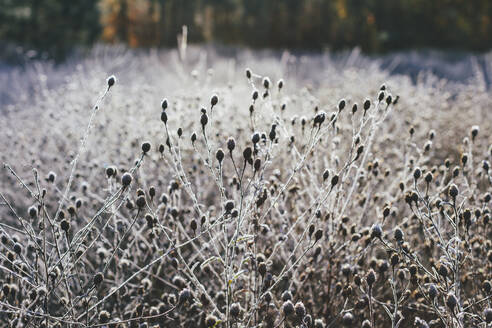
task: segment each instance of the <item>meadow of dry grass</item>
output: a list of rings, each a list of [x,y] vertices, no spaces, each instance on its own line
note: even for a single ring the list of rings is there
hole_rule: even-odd
[[[468,78],[452,82],[427,73],[413,76],[392,74],[376,61],[353,52],[345,56],[317,55],[306,56],[257,54],[239,50],[234,59],[199,48],[141,53],[112,48],[96,48],[91,56],[60,66],[38,63],[2,74],[0,121],[0,235],[0,326],[5,327],[258,327],[491,327],[492,318],[492,250],[490,213],[492,185],[492,99],[487,72],[492,72],[492,58],[472,66]]]

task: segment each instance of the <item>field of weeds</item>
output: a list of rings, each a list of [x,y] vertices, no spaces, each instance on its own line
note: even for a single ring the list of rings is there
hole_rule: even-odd
[[[144,52],[98,47],[89,57],[58,66],[38,62],[21,69],[4,69],[0,76],[0,161],[0,326],[5,327],[345,327],[491,327],[492,318],[492,232],[490,218],[492,183],[492,98],[489,79],[492,67],[490,54],[463,66],[451,64],[469,75],[460,80],[426,73],[398,75],[391,70],[395,62],[366,58],[356,51],[343,55],[304,55],[256,53],[241,49],[231,57],[203,48]]]

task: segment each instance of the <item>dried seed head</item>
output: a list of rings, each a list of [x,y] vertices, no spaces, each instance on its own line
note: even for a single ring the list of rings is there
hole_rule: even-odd
[[[108,311],[103,310],[99,312],[98,318],[100,322],[101,323],[105,323],[109,322],[110,318],[110,315]]]
[[[421,168],[416,168],[414,171],[413,176],[416,181],[421,177],[422,173],[420,169]]]
[[[334,175],[331,180],[331,186],[333,187],[337,185],[339,180],[339,176],[338,175]]]
[[[352,114],[355,114],[357,112],[358,108],[358,107],[357,103],[354,103],[352,107]]]
[[[254,162],[254,168],[255,172],[258,172],[261,168],[261,159],[257,158]]]
[[[472,126],[471,130],[471,134],[472,140],[473,142],[478,134],[479,130],[479,126],[475,125],[476,126]]]
[[[257,144],[260,140],[260,134],[257,132],[256,132],[252,134],[251,139],[251,140],[253,144]]]
[[[287,317],[293,314],[294,312],[294,306],[290,300],[288,300],[284,302],[282,306],[282,311],[285,317]]]
[[[230,200],[226,201],[226,202],[224,206],[224,210],[225,208],[226,213],[230,213],[234,208],[234,202],[233,200]]]
[[[230,307],[230,313],[233,318],[235,318],[239,317],[240,311],[241,313],[241,308],[239,303],[232,303]]]
[[[52,171],[50,171],[47,176],[46,180],[51,183],[54,183],[56,179],[56,173],[55,173]]]
[[[246,161],[251,161],[252,157],[252,151],[251,147],[246,147],[243,152],[243,156],[245,160]]]
[[[282,301],[286,302],[287,301],[292,300],[292,295],[290,291],[286,290],[282,293],[281,298],[282,296]]]
[[[362,326],[360,327],[365,328],[372,328],[372,326],[369,320],[365,319],[367,320],[365,320],[362,322]]]
[[[112,75],[108,77],[107,80],[108,89],[112,87],[115,84],[116,80],[115,76],[113,75]]]
[[[95,274],[93,278],[93,283],[95,286],[99,286],[103,281],[104,280],[104,276],[102,272],[99,272]]]
[[[430,171],[426,173],[425,178],[426,183],[429,184],[431,183],[433,179],[433,176],[432,171],[431,173]]]
[[[367,98],[364,102],[363,107],[365,112],[366,111],[371,107],[371,101],[368,99]]]
[[[215,327],[218,321],[217,317],[214,317],[216,316],[209,314],[205,319],[205,323],[206,327],[211,327],[209,328]]]
[[[354,317],[352,313],[348,312],[347,313],[346,312],[342,318],[342,321],[345,326],[347,326],[347,327],[352,325],[354,321]]]
[[[211,106],[212,108],[217,105],[217,104],[219,100],[218,96],[217,95],[213,95],[211,98]]]
[[[375,223],[371,228],[371,238],[376,238],[380,239],[382,236],[382,230],[381,226],[377,223]]]
[[[447,296],[446,300],[446,304],[451,311],[454,312],[454,310],[456,307],[458,303],[456,296],[452,293],[449,293]]]
[[[366,276],[366,281],[369,287],[370,287],[375,283],[376,279],[376,275],[373,269],[370,269]]]
[[[224,158],[224,153],[222,149],[220,148],[219,148],[216,153],[216,157],[217,161],[221,164]]]
[[[132,181],[132,175],[128,172],[127,172],[122,175],[121,182],[124,188],[130,185]]]
[[[188,288],[184,288],[184,289],[180,291],[178,298],[178,302],[180,305],[183,304],[188,301],[188,302],[191,301],[192,295],[189,289]]]
[[[208,122],[208,117],[206,113],[202,113],[200,121],[201,124],[203,129],[204,129]]]
[[[164,112],[168,107],[168,100],[165,98],[164,98],[161,103],[161,107]]]
[[[345,108],[346,104],[346,103],[345,99],[341,99],[339,102],[338,107],[338,111],[340,112]]]
[[[402,229],[401,229],[398,227],[396,227],[394,231],[394,236],[395,240],[399,241],[397,242],[402,242],[404,237],[404,233],[403,233]]]
[[[329,171],[327,168],[323,173],[323,181],[326,181],[328,179],[329,175]]]
[[[277,83],[277,86],[280,91],[283,87],[284,83],[285,82],[281,79],[279,79]]]
[[[458,187],[454,184],[452,184],[449,188],[449,196],[453,198],[453,200],[454,198],[455,200],[459,193]]]
[[[322,111],[315,116],[313,123],[314,121],[314,125],[316,125],[321,126],[323,122],[324,122],[326,117],[326,113]]]
[[[484,319],[487,324],[488,324],[492,323],[492,309],[490,308],[486,308],[483,313]]]
[[[325,324],[323,320],[321,319],[316,319],[314,322],[314,328],[325,328]]]
[[[303,303],[300,301],[295,304],[294,309],[295,313],[298,318],[303,319],[306,314],[306,310]]]
[[[269,88],[271,84],[270,79],[268,77],[264,77],[263,80],[263,85],[265,89],[269,89]]]
[[[235,148],[236,144],[234,138],[230,137],[227,142],[227,147],[230,152],[232,152]]]
[[[252,75],[252,73],[251,69],[248,68],[245,70],[246,76],[248,80],[251,79]]]
[[[15,242],[13,248],[14,252],[19,255],[22,251],[22,246],[19,244],[21,243]]]
[[[29,207],[28,212],[30,216],[30,217],[34,219],[38,217],[38,210],[37,206],[36,206],[32,205],[34,206]]]
[[[66,219],[65,219],[60,222],[60,227],[65,233],[69,233],[68,232],[70,228],[70,222]]]
[[[141,209],[145,207],[146,205],[146,201],[145,196],[139,196],[136,201],[136,204],[139,209]]]
[[[151,146],[150,142],[143,142],[141,146],[142,152],[145,154],[149,152],[151,148]]]

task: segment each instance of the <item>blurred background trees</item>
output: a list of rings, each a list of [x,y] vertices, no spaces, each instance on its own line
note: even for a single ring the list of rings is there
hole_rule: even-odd
[[[480,51],[489,49],[492,42],[492,1],[487,0],[281,0],[52,0],[0,0],[0,40],[45,51],[55,56],[61,56],[76,45],[87,45],[100,40],[112,43],[125,43],[133,47],[176,46],[176,36],[181,30],[182,25],[188,25],[188,41],[193,42],[215,42],[256,47],[318,49],[326,48],[339,49],[360,46],[365,52],[378,52],[419,47],[445,48]]]

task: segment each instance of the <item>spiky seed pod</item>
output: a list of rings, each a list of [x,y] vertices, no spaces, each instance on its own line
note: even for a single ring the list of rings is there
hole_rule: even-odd
[[[414,171],[413,176],[416,182],[420,177],[421,177],[422,173],[420,169],[421,168],[416,168]]]
[[[263,80],[263,85],[265,89],[269,89],[271,83],[269,78],[268,77],[264,77]]]
[[[252,73],[251,69],[247,68],[245,71],[246,76],[248,80],[251,79],[252,75]]]
[[[322,238],[323,234],[323,230],[319,229],[315,232],[315,242],[317,242]]]
[[[434,284],[430,284],[428,288],[428,295],[431,300],[433,300],[437,297],[438,293],[438,291],[435,285]]]
[[[145,154],[149,152],[151,148],[151,146],[150,142],[143,142],[141,146],[142,152]]]
[[[113,75],[112,75],[108,77],[107,80],[108,89],[112,87],[115,84],[116,80],[115,76]]]
[[[127,187],[131,184],[132,180],[133,179],[131,174],[128,172],[127,172],[123,174],[121,179],[121,183],[123,187]]]
[[[285,317],[288,317],[294,313],[294,307],[293,303],[289,300],[288,300],[284,302],[282,306],[282,311]]]

